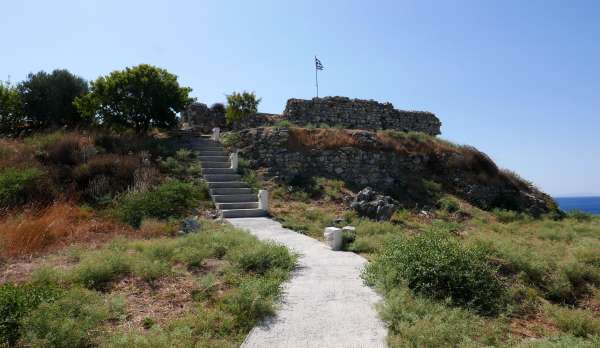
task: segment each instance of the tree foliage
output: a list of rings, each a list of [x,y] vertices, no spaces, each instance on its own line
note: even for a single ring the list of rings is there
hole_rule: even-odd
[[[177,122],[176,113],[184,109],[192,100],[189,96],[191,88],[180,87],[176,76],[163,69],[158,68],[151,65],[143,64],[120,71],[115,71],[107,76],[100,77],[91,83],[91,94],[76,99],[75,104],[84,115],[95,118],[100,123],[106,126],[117,129],[131,128],[139,132],[144,132],[153,127],[168,128],[175,126]]]
[[[29,125],[35,128],[43,128],[53,126],[65,126],[74,127],[88,122],[75,107],[73,103],[76,97],[82,96],[88,92],[88,82],[82,78],[71,73],[67,70],[54,70],[51,74],[41,71],[35,74],[29,74],[26,80],[18,84],[17,88],[22,100],[24,114],[29,122]]]
[[[228,125],[233,125],[231,124],[237,123],[245,119],[249,116],[257,112],[257,107],[261,100],[260,98],[257,98],[254,92],[247,92],[245,91],[241,93],[235,92],[227,96],[226,119]]]
[[[24,121],[22,107],[21,99],[17,89],[9,85],[0,82],[0,134],[11,134],[16,131],[22,126]]]

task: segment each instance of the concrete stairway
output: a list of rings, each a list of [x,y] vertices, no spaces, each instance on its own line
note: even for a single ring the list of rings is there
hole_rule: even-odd
[[[192,144],[192,148],[201,162],[203,178],[208,182],[210,195],[222,218],[258,217],[262,217],[267,215],[266,211],[259,207],[258,195],[245,183],[235,169],[231,169],[231,164],[229,156],[219,142],[211,140],[208,136],[202,136],[199,138],[194,138]]]

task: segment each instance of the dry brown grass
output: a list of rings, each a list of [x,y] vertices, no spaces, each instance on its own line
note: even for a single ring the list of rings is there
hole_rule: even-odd
[[[95,242],[104,241],[121,234],[133,234],[131,228],[114,222],[98,218],[91,213],[83,210],[71,204],[61,202],[53,205],[39,212],[29,211],[18,216],[6,218],[0,222],[0,256],[4,258],[11,258],[36,254],[60,248],[79,242]]]
[[[345,147],[356,147],[367,150],[387,151],[391,151],[406,155],[417,154],[440,154],[457,153],[461,152],[461,147],[440,139],[425,134],[410,132],[400,132],[382,131],[374,133],[369,131],[326,128],[311,129],[294,127],[289,129],[289,145],[291,149],[302,151],[318,149],[318,150],[337,149]],[[368,134],[374,134],[373,141],[366,142],[364,140]]]
[[[0,139],[0,168],[15,167],[31,166],[35,162],[35,158],[33,149],[27,146],[20,141],[11,139]]]

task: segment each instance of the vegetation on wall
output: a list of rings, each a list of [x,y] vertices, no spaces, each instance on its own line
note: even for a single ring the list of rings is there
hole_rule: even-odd
[[[245,91],[241,93],[235,92],[227,96],[227,103],[225,116],[228,125],[233,125],[242,121],[248,117],[256,113],[258,105],[262,99],[256,97],[255,92],[247,92]]]

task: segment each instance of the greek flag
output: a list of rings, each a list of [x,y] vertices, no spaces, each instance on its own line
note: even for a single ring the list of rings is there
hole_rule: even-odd
[[[315,66],[316,70],[323,70],[323,66],[320,60],[316,57],[315,58]]]

